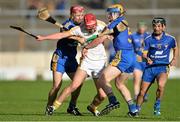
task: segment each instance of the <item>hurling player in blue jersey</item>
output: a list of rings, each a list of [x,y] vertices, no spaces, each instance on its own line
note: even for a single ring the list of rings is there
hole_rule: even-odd
[[[136,107],[134,103],[130,93],[128,89],[123,82],[126,80],[121,78],[124,78],[120,76],[126,72],[131,69],[132,69],[135,63],[136,59],[134,52],[133,46],[131,41],[129,38],[129,31],[128,24],[123,15],[124,15],[124,9],[121,4],[116,4],[111,6],[107,9],[108,19],[110,23],[104,30],[103,32],[98,35],[99,37],[94,40],[85,47],[85,48],[89,49],[106,40],[112,40],[113,38],[113,44],[116,54],[114,58],[110,64],[103,70],[99,78],[100,84],[102,88],[108,97],[109,103],[106,107],[106,108],[101,111],[101,115],[107,114],[111,111],[117,108],[119,108],[120,104],[114,95],[110,82],[111,80],[115,79],[115,83],[117,88],[119,89],[127,103],[129,108],[129,115],[134,114],[136,111]]]
[[[144,21],[140,21],[139,23],[138,21],[137,27],[137,31],[132,34],[131,37],[134,47],[134,48],[136,55],[137,61],[135,65],[133,73],[134,79],[134,98],[136,102],[136,100],[140,90],[140,86],[143,72],[145,68],[146,64],[145,59],[144,61],[142,57],[142,53],[144,46],[144,40],[147,36],[151,35],[147,32],[147,25]],[[147,93],[144,100],[147,101]]]
[[[176,65],[178,53],[178,49],[176,41],[174,37],[166,33],[165,32],[166,22],[164,18],[156,17],[158,18],[154,18],[152,22],[153,30],[153,31],[152,35],[151,35],[145,39],[145,46],[144,51],[146,51],[147,52],[143,53],[144,56],[147,60],[147,65],[144,71],[140,92],[137,99],[137,109],[140,110],[141,104],[142,106],[144,96],[148,90],[155,79],[156,79],[158,87],[157,87],[155,104],[154,105],[154,115],[159,115],[161,114],[160,110],[160,106],[162,98],[165,88],[166,83],[168,78],[169,66],[173,66]],[[173,50],[173,57],[171,61],[169,61],[169,57],[171,49]]]
[[[76,70],[78,66],[78,64],[76,60],[77,49],[77,41],[75,40],[73,40],[73,36],[71,40],[70,38],[66,38],[62,39],[57,42],[57,47],[53,55],[51,62],[51,69],[53,73],[53,85],[49,93],[47,106],[46,109],[46,114],[48,114],[49,105],[50,106],[52,106],[54,101],[61,86],[62,82],[62,77],[65,71],[71,80],[72,79]],[[69,30],[74,27],[78,25],[83,21],[84,15],[84,7],[77,5],[73,6],[72,6],[70,10],[70,18],[63,23],[63,29],[64,31]],[[76,91],[72,93],[71,98],[67,112],[74,115],[82,115],[76,107],[76,102],[80,92],[81,86],[76,90]]]

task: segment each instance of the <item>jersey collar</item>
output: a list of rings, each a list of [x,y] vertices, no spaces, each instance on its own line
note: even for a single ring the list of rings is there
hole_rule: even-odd
[[[165,33],[164,31],[160,39],[161,40],[163,40],[164,36],[165,38]],[[154,35],[154,33],[152,33],[152,37],[156,40],[157,40]]]

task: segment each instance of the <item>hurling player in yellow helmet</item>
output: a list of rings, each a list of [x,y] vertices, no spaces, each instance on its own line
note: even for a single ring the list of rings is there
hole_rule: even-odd
[[[123,6],[120,4],[116,4],[109,6],[107,9],[107,18],[109,19],[109,23],[110,22],[116,19],[121,16],[123,16],[125,12]]]
[[[123,6],[120,4],[114,4],[116,5],[112,5],[107,8],[107,18],[109,22],[109,23],[106,27],[103,32],[98,35],[98,37],[86,46],[84,47],[87,49],[91,48],[104,41],[111,39],[113,40],[113,45],[116,53],[109,65],[103,70],[99,78],[99,81],[102,88],[108,97],[109,103],[100,113],[100,115],[104,115],[109,113],[113,110],[119,108],[120,104],[117,100],[113,92],[110,82],[114,79],[115,79],[115,83],[117,88],[122,94],[124,98],[128,105],[129,110],[128,115],[131,116],[135,116],[136,114],[136,106],[132,98],[129,90],[126,85],[124,81],[126,80],[125,75],[127,73],[132,73],[135,64],[136,58],[133,45],[129,38],[129,30],[128,23],[125,19],[124,14],[125,12]]]

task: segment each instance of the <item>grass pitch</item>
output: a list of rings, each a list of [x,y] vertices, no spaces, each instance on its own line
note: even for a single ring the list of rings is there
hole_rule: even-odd
[[[168,80],[166,87],[164,96],[161,107],[162,114],[159,118],[153,115],[153,106],[155,98],[156,83],[151,87],[148,98],[148,102],[143,104],[141,113],[139,118],[129,118],[127,115],[128,109],[127,105],[123,99],[121,95],[113,85],[113,90],[118,99],[122,103],[119,109],[113,111],[109,114],[105,116],[99,117],[95,117],[87,111],[86,107],[91,101],[96,93],[95,87],[93,81],[90,80],[84,83],[80,96],[78,100],[78,107],[84,116],[73,116],[65,112],[67,108],[69,99],[67,99],[63,105],[55,112],[53,116],[45,116],[44,113],[45,107],[47,100],[47,95],[52,84],[51,82],[35,81],[36,82],[26,81],[1,81],[0,84],[0,121],[58,121],[116,121],[125,120],[129,121],[133,120],[140,121],[138,120],[149,121],[169,121],[176,120],[180,121],[180,92],[179,94],[180,86],[180,80]],[[108,102],[106,98],[99,108],[99,110],[102,110]],[[68,80],[67,82],[63,82],[63,86],[62,86],[61,90],[70,83]],[[128,83],[128,87],[132,90],[132,82],[131,79]]]

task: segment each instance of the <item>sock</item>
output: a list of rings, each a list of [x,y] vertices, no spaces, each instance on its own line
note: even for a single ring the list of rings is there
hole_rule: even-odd
[[[155,110],[156,109],[160,109],[160,99],[157,99],[154,105]]]
[[[54,110],[58,109],[59,107],[62,103],[61,103],[56,100],[55,101],[53,104]]]
[[[90,105],[90,107],[95,111],[97,109],[97,105],[96,107],[92,102]]]
[[[141,110],[141,106],[140,105],[136,105],[136,108],[139,112]]]
[[[76,104],[74,102],[70,101],[69,106],[69,108],[75,108],[76,106]]]
[[[136,106],[133,101],[134,100],[130,100],[126,103],[128,103],[129,110],[130,112],[134,112],[136,110]]]
[[[111,94],[108,94],[108,98],[110,105],[112,102],[112,104],[117,102],[117,100],[113,93],[109,93]]]
[[[134,104],[133,100],[129,100],[127,103],[129,104],[127,105],[131,105]]]

